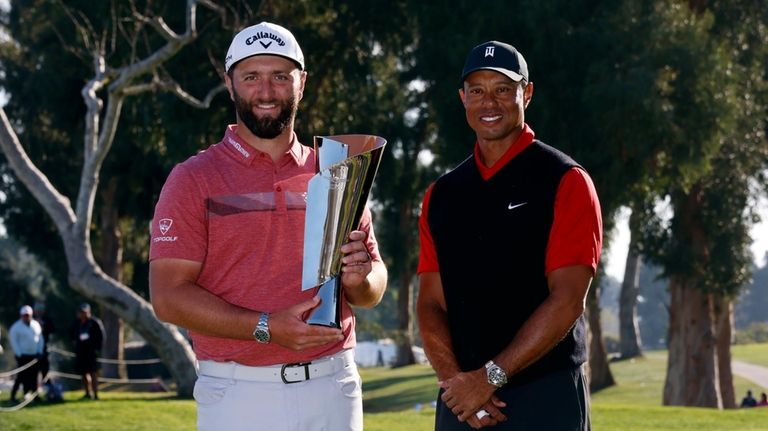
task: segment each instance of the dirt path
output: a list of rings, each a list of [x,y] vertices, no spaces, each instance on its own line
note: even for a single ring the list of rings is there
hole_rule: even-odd
[[[768,367],[765,367],[734,360],[732,362],[732,370],[734,374],[749,380],[762,387],[768,391]]]

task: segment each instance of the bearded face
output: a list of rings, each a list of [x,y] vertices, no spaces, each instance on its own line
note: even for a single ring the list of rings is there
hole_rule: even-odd
[[[233,87],[232,91],[234,98],[236,111],[238,116],[244,125],[256,136],[263,139],[273,139],[278,136],[289,127],[297,111],[298,104],[295,95],[283,100],[258,101],[260,100],[249,101],[241,97]],[[275,117],[267,116],[259,117],[254,114],[254,105],[260,103],[276,103],[279,107],[279,114]]]

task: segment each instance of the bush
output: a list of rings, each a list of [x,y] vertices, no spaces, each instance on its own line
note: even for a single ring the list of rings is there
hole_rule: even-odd
[[[734,344],[763,343],[768,342],[768,322],[755,322],[741,330],[737,330],[734,339]]]

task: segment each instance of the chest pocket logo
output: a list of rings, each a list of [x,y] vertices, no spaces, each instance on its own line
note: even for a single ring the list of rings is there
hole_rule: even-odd
[[[517,204],[510,202],[507,208],[508,210],[512,210],[525,205],[529,202],[515,203]]]

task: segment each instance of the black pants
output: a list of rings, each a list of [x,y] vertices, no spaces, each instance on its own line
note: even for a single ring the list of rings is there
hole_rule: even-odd
[[[508,405],[501,410],[509,419],[487,429],[502,431],[525,431],[529,430],[544,431],[591,431],[589,395],[586,379],[580,366],[575,368],[555,371],[529,383],[517,386],[506,386],[499,389],[495,394]],[[466,423],[459,422],[457,416],[441,401],[442,389],[438,393],[435,431],[464,431],[473,429]]]
[[[17,374],[14,383],[11,394],[11,398],[15,398],[19,386],[23,386],[23,393],[32,392],[37,390],[38,364],[35,364]],[[18,367],[23,366],[36,359],[37,355],[22,355],[16,358]]]

